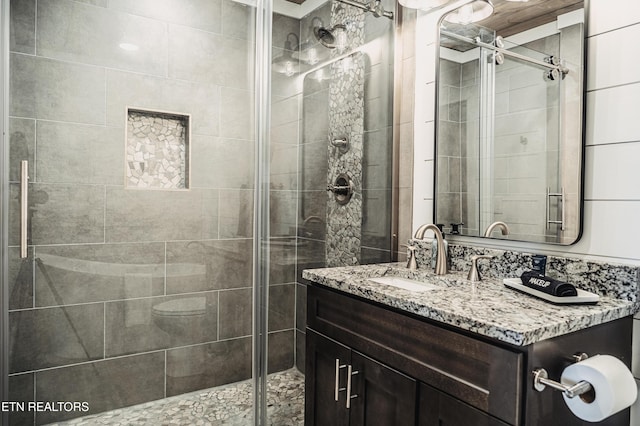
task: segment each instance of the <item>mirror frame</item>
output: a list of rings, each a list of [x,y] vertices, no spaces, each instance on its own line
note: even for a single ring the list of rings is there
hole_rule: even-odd
[[[493,241],[520,242],[538,244],[547,244],[555,246],[569,246],[575,244],[582,238],[584,230],[585,178],[586,131],[587,83],[588,48],[588,36],[589,6],[590,0],[582,0],[584,13],[582,55],[582,91],[580,135],[580,160],[578,212],[577,222],[578,226],[578,231],[574,240],[566,243],[490,237],[485,237],[479,233],[479,235],[470,235],[460,234],[455,236],[474,238],[480,238],[480,241],[488,239]],[[434,224],[437,220],[437,210],[438,202],[437,198],[438,178],[437,160],[438,156],[438,125],[440,116],[439,105],[440,91],[439,87],[440,79],[440,45],[441,41],[440,32],[442,24],[446,15],[455,9],[442,13],[437,22],[435,39],[435,70],[434,91],[435,95],[434,102],[434,131],[433,197],[433,214]]]

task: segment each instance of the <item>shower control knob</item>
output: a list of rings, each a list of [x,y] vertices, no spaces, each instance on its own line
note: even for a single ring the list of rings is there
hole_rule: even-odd
[[[351,189],[351,186],[340,186],[329,184],[327,188],[327,191],[332,192],[336,194],[343,195],[347,195]]]
[[[336,202],[341,205],[346,204],[349,202],[354,192],[354,184],[347,174],[341,173],[337,178],[334,184],[327,184],[327,191],[331,192],[334,194]]]
[[[349,149],[349,140],[347,136],[340,136],[342,137],[334,138],[329,138],[330,143],[333,147],[337,148],[340,153],[342,154],[346,153]]]

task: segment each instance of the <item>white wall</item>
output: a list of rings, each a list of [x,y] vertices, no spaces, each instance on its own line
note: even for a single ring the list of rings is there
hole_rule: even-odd
[[[588,49],[584,226],[583,236],[577,244],[562,247],[528,243],[491,243],[483,241],[483,245],[628,264],[640,265],[640,42],[640,2],[636,0],[591,0],[588,16]],[[432,221],[433,197],[433,147],[435,59],[435,34],[438,14],[420,15],[416,28],[416,83],[414,142],[414,203],[413,216],[414,229],[420,224]],[[640,314],[634,322],[633,373],[640,378]],[[640,425],[640,402],[632,408],[631,426]],[[475,242],[473,238],[459,241]]]

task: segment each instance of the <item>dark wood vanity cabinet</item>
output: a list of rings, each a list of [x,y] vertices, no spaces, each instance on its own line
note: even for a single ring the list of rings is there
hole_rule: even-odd
[[[378,425],[415,426],[415,404],[417,392],[417,385],[415,380],[326,337],[309,330],[307,336],[306,397],[308,401],[315,401],[306,407],[305,416],[305,425]]]
[[[537,367],[546,367],[551,377],[557,379],[573,353],[583,351],[593,354],[607,353],[618,357],[630,365],[631,321],[629,317],[523,347],[517,347],[470,334],[334,290],[311,284],[307,290],[306,383],[305,426],[373,425],[378,426],[568,426],[587,425],[571,414],[564,404],[561,394],[550,389],[540,393],[534,391],[530,372]],[[629,425],[629,409],[598,424],[609,426]]]

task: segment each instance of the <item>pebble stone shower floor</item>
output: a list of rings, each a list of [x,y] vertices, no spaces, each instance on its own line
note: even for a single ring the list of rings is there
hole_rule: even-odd
[[[250,426],[253,422],[253,412],[252,381],[248,380],[227,385],[115,410],[62,422],[54,423],[50,426],[92,426],[96,425],[121,426],[175,426],[210,426],[224,425],[237,426]],[[304,377],[296,368],[268,375],[267,409],[269,426],[302,426],[304,422]]]

